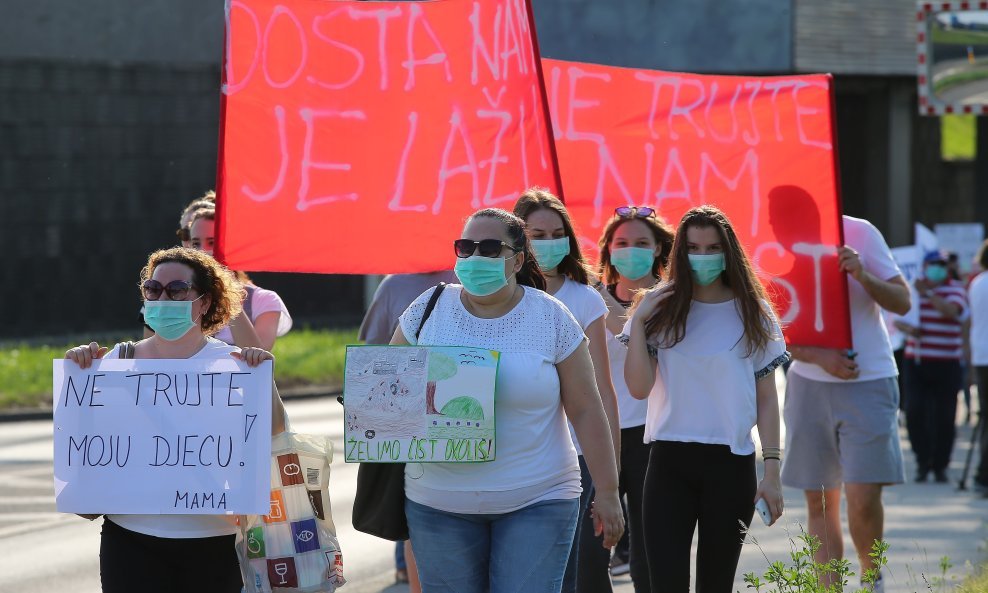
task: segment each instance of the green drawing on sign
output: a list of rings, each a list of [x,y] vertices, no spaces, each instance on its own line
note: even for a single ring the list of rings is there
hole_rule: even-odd
[[[480,403],[474,398],[467,396],[461,396],[451,400],[441,409],[441,414],[448,417],[467,420],[473,420],[477,421],[484,420],[484,412]]]
[[[438,415],[441,413],[435,408],[435,402],[436,382],[443,381],[451,378],[457,374],[458,370],[456,362],[451,358],[445,355],[432,352],[429,357],[428,378],[426,397],[426,413]]]

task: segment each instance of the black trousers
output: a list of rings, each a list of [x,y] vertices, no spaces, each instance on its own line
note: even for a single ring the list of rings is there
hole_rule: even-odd
[[[988,427],[985,426],[988,421],[988,366],[980,366],[975,367],[978,389],[980,434],[979,445],[979,460],[974,479],[977,484],[988,487]]]
[[[698,528],[696,591],[700,593],[734,593],[734,582],[744,537],[742,526],[750,526],[754,511],[754,498],[757,487],[754,454],[742,456],[733,454],[727,446],[669,441],[656,441],[651,444],[650,458],[645,481],[643,514],[644,540],[652,582],[661,583],[663,593],[688,593],[690,589],[690,556],[694,530]]]
[[[907,359],[904,364],[904,381],[906,392],[906,416],[909,439],[916,458],[918,471],[924,473],[932,470],[936,472],[945,471],[949,463],[956,433],[955,423],[957,407],[958,393],[961,387],[962,372],[960,362],[956,360],[923,360],[918,363],[914,360]]]
[[[101,536],[100,557],[100,570],[103,593],[130,593],[136,591],[143,593],[203,592],[218,593],[239,593],[243,585],[235,544],[235,535],[204,538],[185,538],[177,539],[154,537],[125,529],[104,518]]]
[[[628,522],[626,526],[630,540],[630,567],[635,593],[647,593],[651,592],[648,566],[644,546],[642,516],[644,483],[650,448],[644,443],[644,426],[621,429],[621,457],[620,494],[627,497]],[[579,549],[577,555],[577,593],[604,593],[612,591],[609,570],[610,553],[602,545],[602,537],[594,535],[592,519],[588,511],[580,526]]]

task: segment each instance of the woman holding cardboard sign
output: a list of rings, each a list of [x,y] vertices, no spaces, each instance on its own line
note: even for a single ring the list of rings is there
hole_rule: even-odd
[[[141,273],[146,320],[156,334],[135,344],[120,344],[111,350],[94,343],[70,349],[65,356],[87,369],[98,358],[179,359],[218,359],[233,356],[253,367],[273,358],[271,354],[258,348],[239,349],[212,338],[212,334],[240,313],[244,290],[228,270],[206,254],[192,249],[178,247],[153,253]],[[212,591],[236,593],[242,589],[242,578],[234,543],[236,528],[230,515],[124,515],[108,514],[103,524],[100,554],[102,588],[105,593],[140,591]],[[273,384],[272,434],[283,433],[286,421],[284,407]]]
[[[664,591],[689,592],[690,555],[694,529],[699,529],[696,590],[711,593],[731,593],[743,539],[739,524],[749,525],[756,505],[766,503],[771,523],[781,516],[783,508],[779,468],[780,417],[773,371],[790,358],[775,314],[727,217],[714,207],[704,206],[689,210],[682,219],[673,244],[669,280],[640,295],[625,330],[630,335],[624,375],[631,395],[648,400],[645,439],[650,445],[642,514],[644,542],[652,584],[661,583]],[[750,432],[757,425],[762,444],[766,472],[761,482],[756,482],[755,449]]]
[[[418,337],[417,344],[470,346],[501,351],[497,382],[496,457],[492,462],[469,464],[439,463],[406,465],[406,518],[424,592],[462,592],[559,591],[575,530],[580,492],[579,468],[565,421],[568,415],[580,440],[599,444],[584,454],[597,485],[593,514],[607,546],[613,546],[623,531],[623,519],[617,493],[616,464],[607,421],[602,407],[583,330],[563,305],[543,291],[545,283],[532,252],[523,221],[502,209],[486,209],[471,215],[460,239],[454,242],[455,272],[463,285],[452,285],[442,292]],[[413,342],[432,290],[419,297],[403,314],[391,344]]]

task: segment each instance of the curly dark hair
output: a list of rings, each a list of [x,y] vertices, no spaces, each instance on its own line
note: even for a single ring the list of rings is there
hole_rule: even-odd
[[[180,247],[154,251],[149,257],[147,263],[141,271],[139,286],[152,277],[157,266],[167,263],[177,263],[187,266],[193,271],[192,284],[199,293],[210,297],[210,304],[200,321],[202,332],[208,336],[216,333],[242,312],[242,304],[246,296],[246,290],[230,271],[209,255],[196,249]]]

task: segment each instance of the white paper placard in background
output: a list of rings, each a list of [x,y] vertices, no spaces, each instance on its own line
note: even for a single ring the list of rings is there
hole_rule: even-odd
[[[958,266],[961,273],[965,274],[970,273],[973,261],[984,240],[984,226],[980,223],[948,223],[935,225],[935,231],[941,249],[958,254]]]
[[[227,360],[98,360],[86,371],[70,360],[53,361],[54,439],[54,474],[57,511],[74,513],[163,514],[266,514],[270,511],[271,383],[272,363],[265,362],[253,369],[231,358]]]

